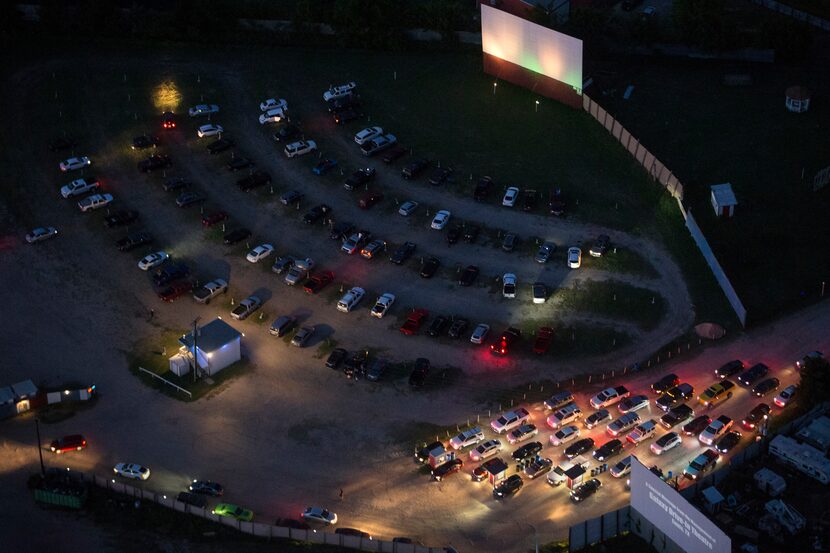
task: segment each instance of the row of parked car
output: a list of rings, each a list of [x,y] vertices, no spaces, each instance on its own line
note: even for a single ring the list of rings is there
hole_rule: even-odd
[[[713,419],[706,413],[698,415],[686,402],[695,397],[691,384],[681,382],[676,374],[668,374],[652,384],[653,404],[664,413],[658,420],[641,418],[639,412],[652,406],[652,399],[646,394],[633,394],[624,386],[608,387],[590,398],[589,403],[594,411],[585,417],[569,391],[559,392],[543,402],[546,413],[545,423],[553,432],[549,438],[550,446],[564,446],[562,456],[568,460],[556,468],[552,459],[542,457],[544,443],[535,441],[519,447],[510,456],[529,480],[548,473],[547,481],[553,485],[562,484],[564,471],[576,465],[588,468],[588,460],[581,456],[591,452],[595,462],[602,464],[629,448],[653,439],[648,449],[657,457],[682,444],[684,437],[694,437],[701,445],[710,446],[690,461],[682,475],[693,480],[714,469],[720,455],[727,453],[740,443],[742,435],[731,418],[723,414]],[[481,481],[496,465],[506,470],[507,465],[497,457],[504,449],[502,434],[510,446],[518,445],[538,435],[539,431],[528,409],[520,407],[502,414],[490,422],[490,429],[497,437],[488,439],[481,427],[466,430],[451,438],[447,444],[437,442],[426,445],[415,456],[422,463],[447,449],[459,453],[468,449],[470,461],[485,462],[473,471],[473,480]],[[697,403],[707,410],[732,396],[733,383],[725,378],[736,374],[738,382],[751,388],[751,394],[762,397],[778,388],[771,378],[760,380],[767,374],[761,363],[747,368],[741,360],[728,362],[714,371],[718,381],[697,396]],[[769,403],[759,403],[743,419],[740,425],[747,431],[754,432],[774,413]],[[449,461],[433,469],[433,477],[441,479],[461,470],[464,461],[454,454]],[[516,474],[495,488],[494,495],[501,497],[514,493],[522,487],[521,476]],[[581,418],[584,429],[591,430],[604,423],[610,439],[598,446],[592,437],[582,437],[582,429],[576,424]],[[599,489],[601,483],[590,480],[572,490],[571,499],[581,501]],[[793,385],[780,392],[772,403],[781,408],[786,407],[795,395],[798,388]],[[619,479],[630,471],[630,455],[612,466],[609,473]],[[656,435],[661,426],[668,431],[660,436]],[[619,414],[615,419],[610,411],[615,407]]]

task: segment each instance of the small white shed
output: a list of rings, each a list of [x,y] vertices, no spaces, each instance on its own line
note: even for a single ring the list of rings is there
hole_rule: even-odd
[[[733,217],[737,201],[730,183],[710,185],[711,193],[711,202],[717,216],[720,217]]]
[[[209,376],[216,374],[217,372],[241,359],[241,333],[222,320],[218,318],[196,330],[195,347],[199,368]],[[179,341],[182,345],[179,354],[187,357],[192,365],[194,352],[194,341],[193,332],[180,337]]]

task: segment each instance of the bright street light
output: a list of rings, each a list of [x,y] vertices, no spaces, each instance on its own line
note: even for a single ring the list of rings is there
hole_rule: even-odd
[[[496,88],[498,83],[496,82],[494,82],[493,85],[493,93],[495,96],[496,92]]]

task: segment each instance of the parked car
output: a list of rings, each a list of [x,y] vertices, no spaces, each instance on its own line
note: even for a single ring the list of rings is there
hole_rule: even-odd
[[[713,421],[699,434],[698,438],[703,444],[711,446],[723,435],[730,430],[733,424],[733,420],[729,417],[725,415],[722,415]]]
[[[358,379],[365,374],[365,369],[368,358],[366,350],[359,350],[354,352],[346,358],[343,368],[344,374],[347,378],[351,378]]]
[[[402,146],[397,144],[387,150],[382,159],[384,163],[388,164],[392,163],[401,157],[408,153],[408,150]]]
[[[165,180],[162,187],[165,192],[178,191],[189,187],[192,183],[185,177],[178,176],[176,177],[171,177]]]
[[[79,201],[77,205],[81,212],[86,212],[99,209],[108,205],[113,202],[113,196],[110,194],[93,194]]]
[[[521,333],[520,329],[513,327],[508,327],[494,342],[490,344],[490,350],[492,354],[502,356],[507,356],[510,352],[513,346],[518,343],[521,337]]]
[[[226,167],[228,170],[233,172],[237,171],[253,166],[254,164],[251,160],[243,156],[234,156],[227,162]]]
[[[539,248],[536,255],[534,259],[537,262],[542,264],[547,263],[551,255],[556,251],[556,245],[552,242],[544,242]]]
[[[398,213],[403,216],[408,216],[412,214],[417,208],[419,204],[416,202],[409,200],[402,203],[399,208]]]
[[[322,271],[311,276],[305,284],[303,288],[306,293],[310,294],[314,294],[320,291],[334,280],[334,273],[331,271]]]
[[[383,192],[377,191],[369,191],[364,194],[361,197],[358,201],[358,206],[362,209],[368,209],[383,200],[384,196]]]
[[[537,282],[532,285],[531,289],[532,293],[532,302],[535,304],[542,304],[546,302],[548,293],[545,284],[540,282]]]
[[[511,299],[516,297],[516,292],[517,282],[516,275],[512,273],[505,273],[502,278],[502,294],[504,298],[511,298]]]
[[[401,264],[409,258],[416,249],[416,245],[412,242],[405,242],[396,250],[390,258],[390,262],[397,264]]]
[[[138,268],[144,271],[147,271],[160,265],[170,258],[169,254],[164,251],[159,251],[147,255],[138,262]]]
[[[715,448],[721,454],[726,454],[734,448],[740,441],[743,435],[738,431],[730,431],[719,440],[718,441]]]
[[[344,183],[344,188],[347,190],[353,190],[360,186],[362,186],[373,180],[376,174],[376,169],[369,167],[359,169],[352,173],[352,175],[347,178]]]
[[[261,112],[266,112],[270,110],[277,109],[287,109],[288,105],[286,99],[268,98],[260,103],[259,106]]]
[[[621,460],[610,469],[610,474],[615,478],[620,478],[630,473],[631,469],[631,456],[629,455]]]
[[[610,406],[630,396],[630,393],[625,386],[617,386],[615,387],[610,387],[603,390],[591,398],[590,401],[590,405],[596,409]]]
[[[214,104],[200,104],[189,108],[188,113],[190,117],[194,117],[202,115],[207,115],[219,112],[219,106]]]
[[[481,461],[498,454],[503,448],[502,443],[497,439],[490,439],[480,444],[468,453],[472,461]]]
[[[114,466],[114,472],[116,475],[131,479],[141,480],[145,480],[149,479],[151,473],[149,468],[143,466],[138,464],[128,463],[119,463]]]
[[[300,140],[287,144],[284,149],[284,153],[289,159],[304,155],[316,150],[317,148],[316,142],[312,140]]]
[[[420,159],[410,163],[402,169],[401,174],[404,179],[409,180],[415,178],[426,169],[429,164],[429,161],[424,159]]]
[[[321,507],[307,507],[301,515],[303,519],[313,522],[324,523],[322,524],[331,525],[336,524],[338,519],[337,514]]]
[[[699,434],[712,422],[711,418],[704,414],[705,415],[700,415],[688,423],[682,426],[682,431],[687,435],[693,435],[695,436]]]
[[[319,204],[315,206],[304,215],[302,219],[303,223],[308,224],[312,224],[318,221],[331,212],[331,208],[325,204]]]
[[[382,359],[376,359],[373,363],[366,376],[368,381],[378,381],[387,370],[389,363]]]
[[[300,136],[301,132],[300,128],[292,124],[288,124],[283,126],[276,132],[273,135],[274,140],[278,142],[286,142]]]
[[[414,309],[408,316],[406,320],[400,328],[400,332],[406,335],[413,335],[417,333],[420,327],[428,315],[428,311],[424,309]]]
[[[202,138],[220,135],[224,130],[222,126],[217,124],[207,124],[200,126],[197,130],[197,134],[198,138]]]
[[[591,479],[571,490],[570,495],[571,499],[575,502],[580,502],[585,500],[596,493],[602,485],[601,481],[595,478],[591,478]]]
[[[227,293],[228,287],[228,283],[223,279],[216,279],[205,284],[201,287],[194,291],[193,296],[194,300],[199,303],[209,304],[211,299],[219,295],[220,294]]]
[[[127,225],[135,221],[139,218],[139,213],[134,210],[119,210],[105,218],[105,226],[110,228]]]
[[[445,329],[449,321],[449,319],[443,315],[439,315],[434,318],[429,327],[427,331],[427,334],[432,337],[436,337],[441,335]]]
[[[476,444],[484,440],[484,434],[480,427],[475,427],[461,432],[449,440],[449,445],[452,449],[457,450],[465,448]]]
[[[523,481],[520,475],[516,474],[510,476],[500,484],[494,488],[493,492],[494,498],[501,499],[516,494],[523,486]]]
[[[276,108],[270,109],[265,112],[260,114],[258,118],[260,124],[263,125],[271,123],[278,123],[282,121],[286,118],[286,114],[283,108],[278,107]]]
[[[524,468],[524,473],[529,479],[534,479],[547,473],[553,468],[553,463],[552,459],[539,457]]]
[[[515,204],[518,197],[520,190],[516,187],[508,187],[503,197],[502,202],[502,206],[509,207],[513,207]]]
[[[506,233],[502,243],[502,250],[506,252],[513,252],[517,245],[519,240],[517,236],[513,233]]]
[[[640,416],[635,412],[631,412],[624,414],[607,425],[606,430],[611,436],[618,436],[626,432],[641,422]]]
[[[524,441],[538,434],[538,429],[533,423],[526,423],[513,430],[507,435],[507,439],[510,444],[514,445]],[[482,438],[483,440],[483,433]]]
[[[358,287],[354,287],[344,294],[344,296],[337,302],[337,310],[341,312],[347,313],[353,310],[358,305],[365,295],[365,289]]]
[[[602,257],[606,253],[610,240],[610,236],[602,234],[597,239],[594,244],[590,249],[589,252],[592,257]]]
[[[436,273],[439,266],[440,262],[437,257],[431,256],[425,260],[421,267],[420,274],[421,278],[431,278]]]
[[[432,470],[431,473],[434,480],[440,481],[450,475],[459,472],[463,466],[463,460],[457,458],[453,458]]]
[[[636,411],[649,407],[650,402],[647,396],[643,395],[636,395],[627,397],[621,400],[618,405],[618,408],[621,413],[627,413]]]
[[[611,457],[618,454],[622,451],[623,447],[621,440],[617,439],[612,439],[601,446],[594,451],[593,455],[596,460],[600,462],[605,462]]]
[[[62,172],[66,172],[75,170],[82,169],[92,164],[91,160],[86,156],[82,156],[80,157],[75,157],[69,158],[64,160],[59,163],[59,167]]]
[[[574,402],[574,396],[572,392],[568,390],[565,390],[558,392],[549,398],[544,400],[543,404],[545,409],[554,411],[570,403]]]
[[[272,180],[270,174],[265,171],[257,170],[251,174],[238,180],[236,185],[243,191],[249,191],[264,185],[266,184],[270,184]]]
[[[758,397],[762,397],[768,394],[777,390],[780,385],[780,380],[774,377],[765,379],[753,387],[752,394]]]
[[[494,186],[493,180],[488,176],[484,176],[479,179],[474,190],[474,199],[477,201],[484,201],[487,197]]]
[[[355,93],[357,85],[353,80],[344,84],[331,87],[323,93],[323,97],[324,101],[328,102],[334,99],[341,98]]]
[[[543,326],[538,329],[534,343],[533,352],[538,355],[546,353],[552,344],[554,335],[554,331],[552,327]]]
[[[680,384],[680,381],[677,375],[673,373],[671,373],[662,377],[651,385],[651,391],[658,394],[662,394]]]
[[[274,250],[274,246],[266,243],[267,244],[262,244],[255,247],[246,255],[246,260],[251,263],[257,263],[262,260],[266,258],[272,254]]]
[[[467,287],[472,285],[475,281],[480,272],[478,267],[473,265],[468,265],[462,272],[459,278],[458,283],[462,286]]]
[[[167,130],[176,128],[177,124],[176,123],[176,118],[174,113],[169,111],[164,111],[161,116],[162,124],[162,128]]]
[[[118,250],[124,252],[131,251],[139,247],[154,242],[152,237],[147,231],[142,231],[130,234],[123,238],[117,240],[115,244]]]
[[[566,448],[564,451],[564,456],[570,459],[588,452],[594,447],[594,440],[591,438],[582,438]]]
[[[168,264],[163,267],[157,268],[153,276],[154,284],[158,287],[163,287],[174,281],[187,277],[190,273],[188,266],[182,263],[178,263],[176,264]]]
[[[676,432],[671,431],[665,434],[653,442],[650,446],[650,450],[656,455],[660,455],[682,444],[682,436]]]
[[[705,473],[711,471],[715,468],[719,456],[718,452],[712,449],[708,449],[691,461],[688,467],[683,471],[684,477],[694,480],[700,477]]]
[[[585,418],[584,423],[587,429],[591,429],[597,426],[601,423],[607,420],[611,419],[610,411],[606,409],[600,409]]]
[[[560,446],[575,440],[580,436],[580,431],[578,427],[574,425],[569,425],[563,427],[559,430],[550,436],[550,443],[554,446]]]
[[[291,345],[301,348],[305,346],[309,339],[311,338],[315,331],[315,326],[311,325],[302,327],[296,332],[291,341]]]
[[[769,371],[769,367],[762,363],[758,363],[737,377],[737,381],[745,386],[749,386],[756,381],[765,376]]]
[[[90,192],[97,191],[100,186],[99,180],[95,177],[85,177],[76,179],[61,187],[60,191],[63,198],[68,198],[78,196]]]
[[[206,197],[202,194],[198,192],[192,191],[185,191],[177,197],[176,201],[176,205],[181,208],[190,206],[205,201]]]
[[[324,175],[332,169],[338,166],[338,162],[331,158],[323,158],[312,167],[312,172],[317,175]]]
[[[146,134],[135,137],[132,142],[131,149],[136,150],[142,150],[150,148],[156,148],[159,144],[159,138],[155,136],[147,135]]]
[[[535,207],[537,203],[538,199],[538,192],[534,189],[525,189],[522,193],[522,211],[532,211]]]
[[[451,214],[448,210],[439,210],[435,215],[433,219],[431,224],[431,228],[435,230],[442,230],[450,220]]]
[[[424,385],[429,374],[430,370],[430,363],[428,359],[424,358],[417,358],[412,373],[410,374],[409,381],[410,386],[416,387],[420,387]]]
[[[568,268],[572,269],[576,269],[580,268],[581,264],[581,260],[582,254],[581,249],[577,247],[572,247],[568,249],[567,256],[567,262]]]
[[[377,301],[370,311],[371,316],[378,318],[383,318],[395,301],[395,295],[387,292],[378,297]]]
[[[193,287],[193,283],[184,279],[183,281],[174,282],[159,292],[158,295],[161,300],[167,302],[172,302],[187,293],[192,291]]]
[[[53,227],[38,227],[26,234],[25,239],[27,243],[34,243],[46,240],[53,237],[57,235],[58,233],[57,229]]]
[[[354,142],[359,145],[363,145],[370,140],[376,137],[384,134],[384,130],[378,126],[371,127],[365,128],[355,134],[354,138]]]
[[[489,333],[490,327],[489,325],[482,323],[477,325],[470,337],[470,341],[475,344],[482,344],[486,338]]]
[[[798,387],[795,385],[790,385],[776,395],[774,399],[774,404],[779,407],[782,408],[786,407],[790,402],[797,392]]]
[[[269,333],[274,336],[279,337],[285,336],[296,324],[296,319],[292,316],[284,315],[276,318],[269,328]],[[346,351],[341,348],[336,348],[343,351],[343,358],[346,354]],[[343,360],[341,358],[338,362]]]
[[[493,431],[499,434],[507,432],[520,426],[530,421],[531,419],[530,413],[524,408],[518,408],[513,410],[505,412],[495,419],[491,421],[490,425]]]
[[[245,228],[237,228],[226,233],[223,237],[223,243],[226,245],[230,245],[235,244],[251,236],[251,231]]]
[[[453,321],[448,332],[448,336],[455,339],[460,338],[467,328],[469,324],[468,320],[460,317],[456,317]]]
[[[77,434],[63,437],[52,441],[50,445],[50,450],[56,454],[60,454],[72,451],[81,451],[87,447],[87,440],[81,435]]]
[[[172,160],[168,155],[162,154],[154,154],[143,160],[138,163],[138,168],[142,173],[147,173],[172,166]]]
[[[449,179],[453,172],[452,168],[444,166],[443,167],[439,166],[434,169],[433,170],[429,178],[429,183],[433,185],[438,185],[442,184]]]
[[[715,376],[721,378],[725,378],[730,377],[734,375],[743,371],[745,367],[744,363],[740,360],[732,360],[715,370]]]
[[[357,119],[363,118],[365,114],[358,105],[350,105],[350,106],[334,111],[332,114],[334,122],[339,125]]]
[[[360,147],[361,151],[364,156],[372,156],[393,146],[398,141],[394,135],[388,133],[370,139],[362,144]]]
[[[250,316],[255,311],[261,307],[262,301],[256,296],[250,296],[238,302],[240,303],[232,310],[231,315],[234,319],[243,320]]]
[[[326,367],[333,369],[337,369],[337,367],[341,364],[348,354],[347,350],[340,348],[335,348],[329,355],[326,361]]]

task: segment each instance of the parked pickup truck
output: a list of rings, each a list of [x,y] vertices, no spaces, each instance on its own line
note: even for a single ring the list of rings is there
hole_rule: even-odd
[[[384,134],[376,137],[366,142],[360,146],[363,155],[368,156],[372,156],[394,145],[397,141],[395,136],[391,134]]]
[[[78,202],[79,209],[83,212],[98,209],[107,205],[113,201],[113,196],[110,194],[94,194]]]
[[[591,398],[590,403],[595,409],[603,408],[617,403],[631,394],[624,386],[619,386],[612,388],[607,388]]]
[[[549,472],[547,478],[548,483],[554,486],[558,486],[567,480],[565,472],[576,466],[580,466],[587,471],[589,467],[589,460],[582,456],[576,456],[574,458],[564,462]]]
[[[648,420],[638,425],[626,436],[627,440],[635,445],[653,437],[656,432],[656,424],[654,420]]]
[[[681,404],[672,408],[660,418],[660,424],[665,428],[670,429],[676,426],[685,424],[693,419],[695,415],[694,410],[685,404]]]
[[[221,293],[226,293],[228,288],[228,283],[222,279],[217,279],[207,283],[196,290],[193,294],[194,300],[199,303],[209,304],[210,300]]]
[[[547,326],[539,328],[533,349],[534,353],[539,354],[544,354],[549,348],[552,342],[554,333],[553,328]]]
[[[410,314],[405,322],[400,328],[400,332],[407,335],[413,335],[417,333],[421,325],[428,315],[428,311],[424,309],[416,309]]]
[[[289,270],[284,279],[285,284],[292,286],[304,280],[308,276],[309,272],[315,265],[314,260],[307,258],[303,260],[299,259],[295,261],[293,265]]]
[[[694,389],[692,385],[688,383],[682,383],[671,388],[655,401],[656,405],[663,410],[667,411],[672,407],[693,397]]]

